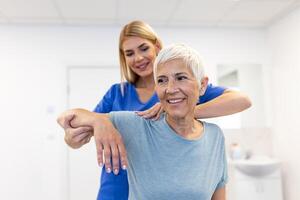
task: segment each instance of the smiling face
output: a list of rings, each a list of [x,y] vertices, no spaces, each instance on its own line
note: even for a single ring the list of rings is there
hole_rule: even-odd
[[[137,75],[141,77],[153,76],[153,64],[159,49],[157,46],[150,41],[139,37],[131,36],[132,37],[127,37],[124,41],[122,47],[124,53],[125,61],[128,67]]]
[[[199,86],[198,82],[192,72],[183,61],[182,59],[175,59],[159,64],[157,68],[156,81],[156,91],[161,103],[164,110],[170,117],[178,119],[189,117],[194,118],[194,109],[199,97]]]

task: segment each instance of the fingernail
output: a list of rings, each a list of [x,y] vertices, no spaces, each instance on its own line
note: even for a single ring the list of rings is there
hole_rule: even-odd
[[[99,166],[102,167],[103,167],[103,163],[99,163]]]
[[[124,170],[128,169],[126,167],[126,165],[122,165],[122,169]]]
[[[107,173],[111,173],[111,168],[107,168],[106,171]]]
[[[114,169],[114,174],[117,175],[118,173],[118,169]]]

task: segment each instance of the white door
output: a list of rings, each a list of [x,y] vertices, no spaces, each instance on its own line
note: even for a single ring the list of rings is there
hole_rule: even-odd
[[[118,67],[71,67],[68,71],[68,83],[69,89],[68,108],[84,108],[92,111],[96,105],[113,83],[120,82],[120,75]],[[97,166],[96,152],[94,140],[91,140],[90,143],[77,150],[70,149],[68,153],[69,157],[69,178],[68,176],[69,194],[70,200],[95,200],[98,192],[100,179],[101,169]]]

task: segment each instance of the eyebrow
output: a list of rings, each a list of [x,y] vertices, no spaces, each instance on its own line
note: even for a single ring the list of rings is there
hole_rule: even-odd
[[[184,75],[188,75],[188,73],[184,72],[178,72],[180,73],[176,73],[171,76],[177,77],[176,76]],[[168,77],[165,75],[161,75],[157,76],[157,78],[162,77]]]
[[[136,48],[140,48],[146,45],[146,43],[143,43]],[[124,52],[130,52],[134,50],[131,49],[127,49],[129,50],[124,50]]]
[[[188,75],[188,73],[184,72],[178,72],[180,73],[175,73],[175,76],[182,75]]]

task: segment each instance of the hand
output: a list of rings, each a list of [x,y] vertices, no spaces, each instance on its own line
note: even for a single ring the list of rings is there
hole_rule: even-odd
[[[121,160],[121,165],[124,170],[127,166],[127,157],[125,148],[120,134],[114,127],[112,123],[109,118],[109,114],[103,114],[91,112],[83,109],[73,109],[62,113],[57,120],[60,125],[65,129],[66,133],[66,141],[69,145],[74,147],[81,146],[90,140],[89,139],[92,135],[91,130],[93,133],[95,138],[97,153],[97,157],[98,163],[101,167],[103,164],[103,155],[104,155],[106,171],[109,172],[113,171],[115,175],[119,173],[119,165]],[[74,141],[75,137],[79,140]],[[83,137],[79,137],[80,134]],[[112,159],[112,165],[111,162],[111,157]],[[90,126],[92,129],[90,130]]]
[[[90,127],[79,127],[77,128],[66,128],[65,131],[65,137],[64,139],[67,144],[71,147],[75,149],[79,148],[85,144],[89,143],[90,140],[93,135],[93,129]]]
[[[93,131],[92,127],[88,126],[85,126],[74,128],[71,126],[71,121],[74,119],[75,115],[73,114],[67,114],[60,116],[57,121],[63,129],[64,128],[65,133],[65,137],[64,138],[66,143],[71,147],[75,149],[79,148],[85,144],[87,144],[90,140],[93,135]]]
[[[106,172],[109,173],[113,172],[116,176],[118,174],[120,169],[119,167],[120,163],[123,170],[127,169],[127,154],[122,138],[117,129],[116,130],[108,118],[104,121],[102,121],[102,126],[100,125],[95,127],[94,130],[94,135],[97,151],[97,158],[99,166],[101,166],[105,163]],[[103,161],[103,154],[104,155],[104,163]]]
[[[149,109],[144,111],[140,111],[136,112],[138,115],[147,119],[158,120],[162,112],[164,111],[162,107],[160,102],[157,103]]]

